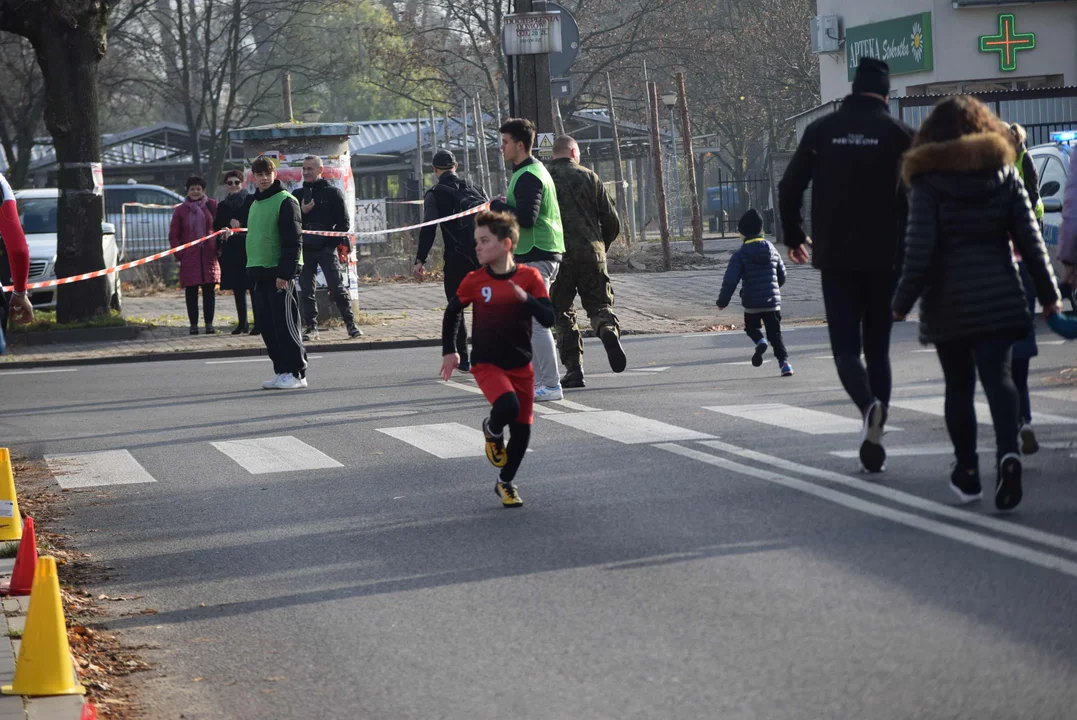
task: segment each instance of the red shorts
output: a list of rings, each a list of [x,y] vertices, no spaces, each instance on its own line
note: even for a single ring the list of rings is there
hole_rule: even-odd
[[[506,370],[489,363],[473,364],[471,371],[479,387],[488,401],[492,404],[500,397],[506,393],[512,392],[516,394],[520,405],[520,409],[516,419],[517,423],[530,425],[533,421],[534,387],[534,370],[531,364],[512,370]]]

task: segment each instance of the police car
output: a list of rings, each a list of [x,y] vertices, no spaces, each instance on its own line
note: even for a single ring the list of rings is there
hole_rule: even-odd
[[[1062,218],[1062,205],[1070,162],[1071,155],[1077,142],[1077,130],[1051,133],[1050,138],[1052,142],[1032,147],[1027,151],[1034,161],[1039,180],[1041,198],[1044,204],[1044,240],[1058,276],[1062,269],[1057,256],[1060,229]]]

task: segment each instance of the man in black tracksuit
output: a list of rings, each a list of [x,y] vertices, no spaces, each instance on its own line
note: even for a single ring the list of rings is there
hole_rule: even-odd
[[[901,157],[910,146],[914,130],[888,113],[889,66],[880,60],[864,58],[857,69],[852,94],[845,99],[840,109],[808,126],[779,186],[780,215],[790,261],[805,264],[811,246],[813,265],[821,271],[824,301],[835,363],[843,386],[865,418],[860,454],[863,467],[871,473],[883,470],[886,457],[881,442],[892,386],[889,351],[892,322],[891,301],[899,271],[907,203],[900,179]],[[812,183],[811,217],[814,242],[804,235],[801,212],[803,192]],[[862,349],[868,368],[860,359]]]
[[[300,278],[305,331],[303,340],[316,340],[318,335],[316,324],[317,310],[315,279],[318,267],[322,268],[330,296],[338,307],[350,337],[358,337],[363,334],[356,324],[337,249],[345,248],[350,252],[350,240],[346,237],[332,237],[304,234],[303,241],[304,264]],[[318,156],[308,155],[303,162],[303,185],[294,192],[301,205],[304,230],[348,232],[351,226],[350,217],[343,192],[322,178],[322,161]]]
[[[436,237],[436,231],[439,226],[445,246],[444,255],[444,288],[448,301],[455,297],[461,281],[471,272],[480,267],[476,254],[474,234],[474,219],[470,217],[437,225],[428,225],[421,229],[416,257],[414,273],[416,279],[421,279],[424,268]],[[461,210],[458,195],[462,193],[473,194],[475,201],[481,198],[484,203],[487,198],[483,190],[470,184],[456,174],[457,163],[453,154],[447,150],[438,150],[433,159],[433,168],[439,182],[425,194],[423,222],[428,223],[455,214]],[[456,346],[460,355],[460,371],[467,372],[470,368],[465,322],[462,317],[457,331]]]

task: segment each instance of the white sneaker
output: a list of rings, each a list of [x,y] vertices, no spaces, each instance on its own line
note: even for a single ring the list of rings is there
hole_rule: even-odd
[[[273,379],[266,381],[262,383],[262,389],[276,389],[277,385],[280,381],[282,376],[281,374],[277,374]]]
[[[543,402],[563,400],[563,389],[559,383],[557,386],[553,387],[540,386],[535,389],[534,402]]]
[[[306,378],[297,378],[293,373],[285,373],[280,376],[277,383],[274,387],[276,389],[296,389],[305,388],[308,386]]]

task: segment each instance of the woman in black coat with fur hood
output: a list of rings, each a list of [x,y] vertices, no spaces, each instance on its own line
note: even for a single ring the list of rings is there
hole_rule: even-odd
[[[893,301],[894,318],[903,320],[920,298],[920,341],[935,345],[946,381],[945,417],[957,459],[950,486],[962,502],[973,502],[983,497],[977,458],[974,398],[977,370],[989,403],[996,436],[998,476],[994,502],[1000,511],[1015,508],[1022,498],[1022,466],[1018,448],[1018,395],[1011,376],[1011,346],[1029,334],[1033,321],[1010,245],[1013,240],[1029,272],[1046,316],[1058,312],[1060,296],[1028,195],[1014,165],[1016,155],[1007,127],[986,106],[971,97],[959,96],[941,101],[924,122],[904,160],[904,178],[911,191],[903,273]]]
[[[246,237],[245,233],[228,235],[223,241],[218,241],[221,276],[220,288],[233,290],[239,322],[232,335],[247,333],[257,335],[258,310],[254,305],[254,296],[251,292],[252,309],[254,316],[254,328],[249,327],[247,319],[247,294],[251,289],[247,274]],[[214,223],[214,230],[246,227],[249,211],[255,197],[244,190],[242,172],[231,169],[223,178],[229,194],[219,203]]]

